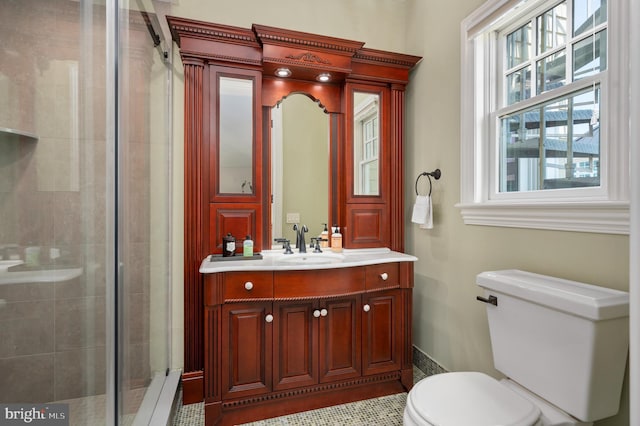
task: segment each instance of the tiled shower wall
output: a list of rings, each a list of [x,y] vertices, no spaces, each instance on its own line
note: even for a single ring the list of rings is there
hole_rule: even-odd
[[[40,270],[69,267],[82,268],[82,276],[63,282],[0,284],[0,402],[47,402],[105,393],[105,315],[107,204],[109,173],[106,159],[114,155],[106,144],[105,53],[104,10],[93,8],[83,9],[82,3],[62,0],[3,1],[0,23],[3,57],[0,64],[0,126],[37,134],[38,141],[0,135],[0,248],[11,244],[23,259],[26,246],[41,246]],[[136,121],[121,135],[121,221],[126,232],[122,241],[125,312],[125,376],[132,386],[145,386],[149,378],[149,202],[148,86],[144,81],[152,51],[143,47],[148,35],[141,21],[140,32],[133,31],[131,37],[140,36],[141,46],[131,56],[139,60],[126,64],[140,74],[122,108],[131,110]],[[60,258],[49,259],[50,249],[59,250]]]

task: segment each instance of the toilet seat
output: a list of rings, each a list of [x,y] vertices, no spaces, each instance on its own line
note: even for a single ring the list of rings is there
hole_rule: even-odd
[[[448,426],[493,426],[497,425],[510,426],[531,426],[537,423],[541,413],[538,407],[486,374],[475,372],[453,372],[430,376],[418,382],[409,393],[405,413],[405,424]]]

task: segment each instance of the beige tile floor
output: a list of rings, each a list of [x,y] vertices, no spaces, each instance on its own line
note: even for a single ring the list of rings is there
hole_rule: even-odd
[[[355,426],[373,425],[380,426],[387,426],[402,425],[402,418],[407,396],[406,392],[393,395],[324,408],[245,424],[245,426],[322,426],[326,425]],[[174,419],[174,426],[181,426],[204,425],[203,403],[180,406]],[[426,375],[414,365],[414,383],[422,379]]]

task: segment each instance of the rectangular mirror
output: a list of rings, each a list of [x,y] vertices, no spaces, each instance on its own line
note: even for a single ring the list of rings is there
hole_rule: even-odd
[[[362,195],[375,196],[380,195],[380,185],[379,181],[380,169],[380,147],[379,106],[380,98],[378,94],[354,91],[354,115],[353,132],[354,162],[353,166],[354,174],[354,195]]]
[[[254,194],[253,143],[254,139],[253,130],[253,106],[254,81],[250,79],[236,78],[220,76],[218,80],[219,88],[219,102],[218,117],[219,133],[218,178],[220,194]]]

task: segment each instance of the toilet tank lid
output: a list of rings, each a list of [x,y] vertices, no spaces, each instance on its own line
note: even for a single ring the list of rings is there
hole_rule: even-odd
[[[626,292],[574,281],[524,271],[512,269],[510,270],[488,271],[477,274],[476,283],[483,288],[523,299],[569,313],[593,320],[603,320],[629,316],[629,294]]]

